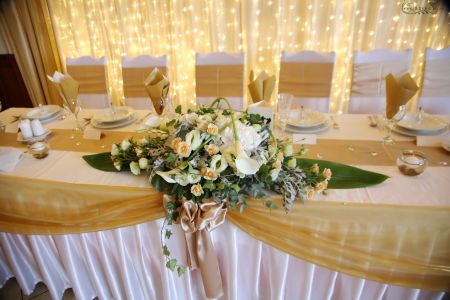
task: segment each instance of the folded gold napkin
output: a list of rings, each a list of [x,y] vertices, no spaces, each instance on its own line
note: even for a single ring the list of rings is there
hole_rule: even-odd
[[[275,76],[269,76],[266,72],[262,72],[254,79],[254,73],[252,70],[250,73],[249,80],[250,82],[248,86],[251,97],[253,102],[256,103],[260,101],[264,101],[269,102],[270,98],[275,86],[276,78]]]
[[[385,77],[386,83],[386,115],[388,119],[392,119],[398,111],[400,106],[405,105],[417,92],[419,88],[411,77],[409,73],[407,73],[396,79],[391,73]]]
[[[71,102],[72,101],[77,99],[78,95],[79,87],[79,83],[68,74],[64,74],[57,71],[55,71],[52,77],[48,75],[47,76],[48,79],[53,83],[54,83],[57,88],[60,95],[66,103],[66,104]]]
[[[169,89],[170,83],[166,76],[160,72],[159,68],[154,68],[147,78],[146,78],[144,82],[145,88],[152,102],[156,112],[160,115],[164,109],[165,102],[161,99],[166,99]]]

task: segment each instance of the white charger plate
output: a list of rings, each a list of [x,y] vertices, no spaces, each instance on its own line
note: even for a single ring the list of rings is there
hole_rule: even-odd
[[[36,119],[43,120],[51,118],[55,115],[61,112],[62,108],[56,105],[43,105],[45,106],[36,107],[25,113],[21,116],[24,119]]]
[[[21,142],[32,143],[38,142],[43,140],[53,132],[49,129],[46,129],[44,133],[44,134],[38,136],[34,136],[30,138],[26,139],[24,139],[21,132],[19,132],[17,137],[17,141]]]
[[[301,112],[299,111],[291,112],[289,115],[289,119],[287,123],[289,126],[301,129],[305,129],[324,125],[327,120],[326,116],[323,114],[321,112],[309,109],[304,109],[303,112],[303,120],[300,119]]]
[[[319,133],[323,132],[327,130],[331,127],[331,121],[327,119],[326,119],[325,123],[324,123],[321,125],[317,125],[313,127],[307,128],[300,128],[293,126],[289,125],[286,125],[286,131],[288,131],[294,133],[312,134]]]
[[[436,132],[440,132],[448,126],[446,122],[439,118],[428,114],[423,114],[423,120],[419,123],[417,122],[415,114],[407,114],[404,118],[397,123],[397,127],[403,128],[410,131],[416,131],[422,133],[422,134],[427,133],[431,134]]]
[[[126,119],[113,123],[105,123],[99,122],[93,118],[91,121],[91,125],[94,127],[101,129],[110,129],[122,127],[130,124],[135,122],[137,120],[137,116],[134,114],[133,114]]]
[[[447,133],[449,130],[448,126],[439,130],[427,131],[429,130],[409,130],[404,128],[397,125],[393,127],[393,131],[402,135],[409,136],[428,136],[441,135]]]
[[[117,107],[119,108],[114,108],[114,112],[110,109],[103,110],[101,113],[95,115],[92,119],[93,122],[96,122],[96,124],[102,124],[106,126],[109,124],[121,123],[130,118],[134,112],[132,108],[126,107]]]

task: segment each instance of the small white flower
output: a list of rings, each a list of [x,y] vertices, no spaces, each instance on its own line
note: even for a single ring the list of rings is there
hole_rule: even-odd
[[[202,186],[200,184],[196,184],[191,187],[191,193],[195,196],[199,196],[203,194],[204,193],[203,190]]]
[[[142,156],[143,152],[143,150],[142,149],[137,147],[136,149],[135,147],[135,152],[138,157],[141,156]]]
[[[130,166],[130,168],[131,172],[135,175],[139,175],[140,173],[140,167],[138,162],[133,162],[135,161],[131,162],[129,166]]]
[[[211,169],[217,172],[218,173],[220,173],[225,170],[228,166],[226,159],[219,154],[217,154],[212,157],[210,164]]]
[[[285,145],[283,150],[284,156],[289,157],[287,156],[292,156],[293,154],[293,146],[292,144],[289,144]]]
[[[287,163],[287,166],[291,169],[295,169],[297,165],[297,161],[296,159],[292,157],[292,158],[289,159]]]
[[[115,144],[113,144],[112,147],[111,154],[112,156],[116,156],[119,155],[119,149],[117,145]]]
[[[191,124],[194,124],[196,121],[198,117],[197,113],[193,112],[193,113],[186,114],[180,119],[187,122]]]
[[[273,182],[274,181],[278,178],[280,170],[281,169],[273,169],[270,171],[270,175]]]
[[[121,149],[124,151],[126,151],[131,145],[130,141],[128,140],[130,139],[125,138],[127,139],[124,139],[121,143]]]
[[[191,170],[188,174],[188,180],[190,184],[194,184],[199,182],[201,179],[202,178],[199,171],[197,170]]]
[[[252,175],[256,173],[259,169],[260,165],[257,160],[250,158],[246,153],[242,147],[240,142],[238,141],[235,146],[236,152],[236,159],[235,161],[237,170],[242,173],[246,175]]]
[[[139,161],[139,167],[142,169],[147,169],[149,165],[149,163],[148,159],[143,157],[144,158],[140,158]]]
[[[116,161],[113,163],[115,168],[119,171],[121,170],[121,162],[120,161]]]
[[[168,183],[176,183],[176,181],[174,179],[174,178],[176,175],[176,174],[180,173],[180,169],[173,169],[171,170],[166,172],[158,171],[155,173],[160,176]]]
[[[182,173],[176,174],[175,177],[175,181],[182,186],[187,186],[185,185],[189,184],[188,174],[183,172]]]

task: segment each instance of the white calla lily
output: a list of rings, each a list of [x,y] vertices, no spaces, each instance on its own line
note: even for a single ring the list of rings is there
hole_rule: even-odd
[[[203,140],[203,135],[202,135],[200,130],[199,130],[196,129],[191,131],[186,134],[185,141],[190,145],[190,149],[193,151],[194,151],[202,144]]]
[[[256,173],[259,169],[260,165],[258,161],[249,157],[243,149],[239,141],[236,141],[235,147],[236,151],[236,159],[235,161],[237,170],[241,173],[245,174],[246,175],[252,175]]]
[[[156,174],[160,176],[168,183],[176,183],[176,180],[174,179],[177,173],[178,174],[179,174],[181,170],[179,168],[164,172],[160,171],[157,171]]]
[[[211,169],[212,169],[218,173],[220,173],[225,170],[228,166],[227,160],[219,154],[217,154],[212,157],[210,164]]]

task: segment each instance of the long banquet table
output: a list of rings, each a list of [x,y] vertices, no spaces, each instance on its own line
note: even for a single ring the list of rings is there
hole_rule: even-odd
[[[0,287],[10,278],[15,276],[24,293],[30,294],[38,282],[45,282],[53,299],[61,299],[66,288],[72,288],[77,299],[190,299],[200,299],[205,298],[198,269],[179,277],[165,268],[160,239],[162,219],[131,226],[86,233],[54,235],[31,235],[0,232]],[[431,291],[386,284],[349,275],[314,264],[285,253],[250,236],[227,220],[223,225],[211,232],[212,239],[219,263],[224,289],[223,299],[443,299],[445,291]],[[339,115],[335,117],[341,129],[330,129],[317,135],[319,145],[311,145],[308,157],[333,160],[342,156],[326,146],[326,140],[340,141],[340,150],[345,152],[352,165],[391,176],[386,182],[372,187],[349,190],[330,190],[328,194],[312,201],[322,200],[351,203],[364,203],[393,205],[450,207],[450,168],[438,163],[442,161],[450,164],[450,155],[442,149],[429,147],[432,151],[439,152],[439,162],[435,162],[419,177],[402,176],[395,165],[380,165],[375,163],[379,156],[374,153],[383,134],[381,129],[369,127],[367,115]],[[76,184],[96,184],[110,186],[150,187],[146,175],[134,176],[123,173],[106,173],[89,167],[81,158],[86,152],[76,150],[86,141],[77,137],[68,142],[74,150],[51,150],[50,155],[41,161],[25,154],[13,171],[0,173],[0,176],[15,176],[24,180],[32,178],[58,181]],[[171,238],[171,249],[179,258],[184,256],[184,243],[181,230],[175,226],[175,238]],[[8,123],[27,110],[22,108],[12,108],[0,113],[0,121]],[[71,129],[74,124],[73,117],[43,125],[51,129]],[[112,131],[133,132],[138,128],[136,123]],[[395,135],[395,139],[414,145],[414,138]],[[98,110],[82,110],[82,116],[91,117]],[[99,147],[108,151],[111,145],[101,140]],[[1,132],[0,146],[4,146],[5,134]],[[137,111],[140,117],[145,115],[147,111]],[[325,148],[319,148],[322,141]]]

